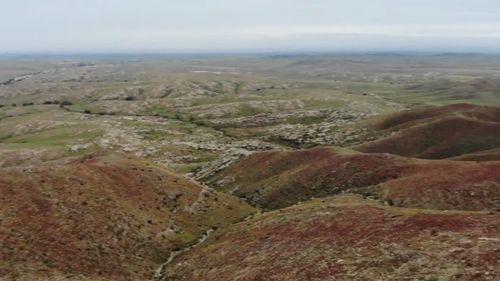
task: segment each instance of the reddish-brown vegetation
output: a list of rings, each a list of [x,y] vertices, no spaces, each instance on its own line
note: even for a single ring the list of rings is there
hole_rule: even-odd
[[[473,153],[466,154],[451,158],[451,159],[455,160],[464,161],[500,161],[500,148],[495,148],[497,149],[486,150]]]
[[[499,214],[431,211],[386,207],[357,198],[342,197],[316,200],[285,209],[269,212],[215,233],[207,243],[176,258],[164,271],[164,280],[192,281],[219,280],[241,280],[248,281],[271,280],[417,280],[417,278],[434,276],[442,280],[498,280],[500,276],[498,269],[500,265],[500,235]]]
[[[442,160],[423,160],[400,157],[388,154],[338,154],[328,147],[297,151],[256,153],[231,166],[211,180],[212,184],[222,190],[244,198],[253,204],[268,209],[275,209],[287,206],[315,197],[322,197],[347,192],[351,192],[380,197],[399,206],[406,206],[441,209],[482,210],[500,209],[500,162],[487,162],[483,163]]]
[[[234,198],[205,188],[171,172],[138,159],[119,154],[90,155],[64,165],[16,168],[0,170],[0,242],[0,275],[7,280],[64,280],[68,279],[89,280],[148,280],[157,265],[165,261],[173,248],[183,246],[192,242],[207,229],[237,221],[251,213],[254,209]]]
[[[443,159],[493,149],[500,147],[500,107],[486,107],[467,104],[455,104],[442,107],[431,107],[420,109],[416,109],[394,114],[374,122],[373,127],[378,130],[382,130],[386,132],[393,132],[387,137],[355,147],[358,151],[374,153],[382,152],[414,157],[432,159]]]

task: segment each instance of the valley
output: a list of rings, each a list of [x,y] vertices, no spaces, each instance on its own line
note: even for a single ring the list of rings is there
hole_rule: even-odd
[[[0,58],[0,280],[135,280],[177,281],[239,280],[243,281],[286,280],[500,280],[500,57],[492,55],[412,54],[337,54],[259,55],[143,55],[22,58]]]

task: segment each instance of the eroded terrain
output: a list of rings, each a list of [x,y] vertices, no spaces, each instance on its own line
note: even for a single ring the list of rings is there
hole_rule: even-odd
[[[0,280],[405,280],[499,280],[500,234],[498,227],[500,201],[500,58],[495,56],[464,55],[406,56],[378,55],[344,55],[151,57],[98,57],[27,59],[0,59]]]

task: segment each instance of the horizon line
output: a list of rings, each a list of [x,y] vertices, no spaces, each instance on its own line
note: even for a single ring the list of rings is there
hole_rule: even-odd
[[[144,50],[142,51],[31,51],[27,52],[23,51],[19,52],[0,52],[0,57],[28,57],[51,56],[55,57],[60,56],[196,56],[239,55],[500,55],[500,51],[477,51],[437,50],[368,50],[364,51],[360,50],[351,51],[345,50],[326,51],[316,50],[263,50],[241,51],[148,51]]]

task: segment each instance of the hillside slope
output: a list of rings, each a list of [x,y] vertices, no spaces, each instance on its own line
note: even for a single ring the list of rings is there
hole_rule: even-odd
[[[171,250],[189,245],[210,228],[217,228],[240,220],[256,210],[230,195],[222,194],[140,159],[113,153],[100,153],[87,156],[64,165],[13,168],[0,170],[0,242],[0,280],[148,280],[158,265],[168,259]]]
[[[206,243],[174,259],[163,271],[163,281],[206,281],[210,280],[227,281],[239,280],[244,281],[275,281],[366,280],[498,280],[500,276],[499,266],[500,238],[500,215],[474,212],[447,212],[389,207],[351,196],[343,196],[335,198],[318,199],[288,208],[257,215],[251,219],[214,233]]]
[[[347,192],[363,194],[380,198],[388,203],[399,206],[444,209],[473,210],[491,210],[500,209],[500,162],[486,162],[482,163],[442,160],[426,160],[407,158],[386,154],[374,154],[352,153],[345,151],[336,151],[332,148],[326,147],[295,151],[279,151],[256,153],[230,166],[212,178],[209,183],[217,189],[244,198],[250,203],[265,209],[277,209],[316,197],[322,197]]]
[[[500,161],[500,148],[496,148],[496,149],[487,150],[466,154],[465,154],[455,157],[449,159],[455,160],[464,161]]]
[[[484,152],[477,159],[482,160],[500,160],[497,153],[486,155],[487,151],[500,148],[500,108],[480,106],[468,104],[454,104],[449,106],[437,107],[431,107],[406,111],[390,115],[374,121],[373,128],[390,136],[357,146],[356,150],[369,153],[390,153],[404,156],[431,159],[439,159],[455,157],[467,154],[474,155],[479,152]],[[472,155],[468,160],[476,160]]]
[[[482,104],[494,104],[500,96],[500,81],[497,79],[489,77],[483,77],[474,79],[456,80],[447,78],[435,79],[431,79],[427,81],[419,81],[413,84],[407,86],[402,89],[405,93],[400,99],[402,101],[411,101],[416,102],[424,100],[428,103],[435,104],[447,104],[451,101],[458,101]]]

